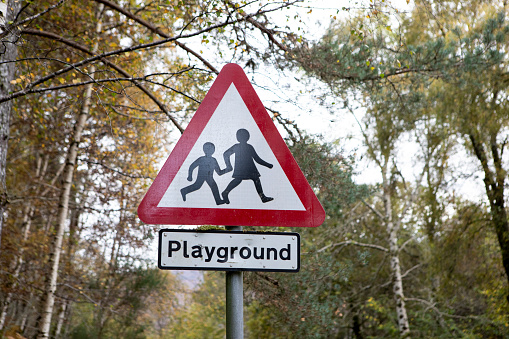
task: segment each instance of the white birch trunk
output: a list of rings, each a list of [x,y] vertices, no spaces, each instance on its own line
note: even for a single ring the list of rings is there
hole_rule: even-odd
[[[65,315],[67,310],[68,301],[65,301],[61,306],[58,318],[57,326],[55,331],[55,335],[54,338],[57,339],[60,337],[61,332],[63,324],[65,319]]]
[[[23,336],[26,337],[28,319],[30,314],[32,313],[33,307],[34,296],[33,292],[30,292],[29,296],[25,302],[24,303],[23,309],[21,313],[21,315],[19,319],[17,319],[16,324],[19,328],[20,329]]]
[[[393,277],[393,290],[396,303],[397,320],[399,332],[401,337],[405,337],[409,335],[409,324],[406,310],[402,279],[401,269],[399,257],[398,234],[398,228],[393,221],[392,214],[392,205],[390,187],[390,183],[387,177],[387,161],[382,169],[383,191],[383,197],[387,230],[389,237],[389,244],[390,266]]]
[[[30,302],[32,299],[33,295],[31,293],[30,296],[29,301],[25,304],[21,317],[21,319],[19,319],[19,327],[21,331],[21,333],[24,333],[26,328],[26,325],[31,306]]]
[[[84,100],[82,108],[74,127],[74,135],[68,150],[63,175],[63,183],[58,207],[56,231],[52,243],[52,251],[49,258],[50,268],[50,273],[46,281],[45,291],[41,305],[42,306],[38,322],[38,339],[48,338],[49,334],[54,305],[60,257],[62,250],[62,243],[68,212],[69,201],[78,149],[82,133],[89,115],[90,104],[92,92],[92,84],[88,84],[85,89]],[[102,26],[101,16],[103,5],[99,5],[98,13],[98,21],[96,27],[96,33],[101,34]],[[93,64],[89,69],[89,77],[94,77],[95,68]],[[96,54],[98,45],[97,41],[94,45],[92,52]]]

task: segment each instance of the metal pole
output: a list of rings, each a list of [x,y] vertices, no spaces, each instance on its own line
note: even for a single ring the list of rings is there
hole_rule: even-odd
[[[226,274],[226,339],[244,339],[243,332],[243,271],[228,271]],[[227,226],[225,230],[234,231],[242,231],[242,226]]]

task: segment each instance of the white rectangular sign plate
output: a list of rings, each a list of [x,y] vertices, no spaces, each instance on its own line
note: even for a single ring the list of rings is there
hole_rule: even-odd
[[[189,270],[245,271],[275,271],[298,272],[300,268],[300,237],[299,233],[281,232],[250,232],[228,231],[204,231],[161,229],[159,234],[158,267],[162,269]]]

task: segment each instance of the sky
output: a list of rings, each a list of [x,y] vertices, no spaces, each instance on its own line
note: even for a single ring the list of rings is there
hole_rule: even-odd
[[[381,181],[380,170],[367,158],[363,138],[357,120],[362,120],[365,108],[359,103],[353,112],[341,109],[333,97],[322,95],[327,92],[326,86],[317,80],[306,77],[301,70],[279,70],[269,64],[259,63],[255,69],[243,67],[264,105],[281,113],[284,118],[295,122],[298,127],[310,134],[322,136],[324,141],[335,142],[340,150],[348,156],[354,154],[356,159],[356,163],[354,180],[360,184],[375,184]],[[308,39],[317,40],[325,33],[330,24],[336,20],[344,20],[350,12],[342,10],[343,7],[354,7],[362,10],[369,7],[371,0],[347,1],[319,0],[306,0],[296,7],[271,14],[273,22],[289,25],[291,30],[303,33]],[[402,161],[397,165],[407,178],[417,177],[415,159],[406,155],[416,153],[416,144],[410,138],[400,142],[398,160]],[[213,46],[201,44],[201,37],[184,41],[196,50],[202,50],[207,60],[212,60],[215,67],[221,69],[229,51],[223,49],[223,57],[214,59],[217,50]],[[481,179],[473,185],[470,177],[465,180],[458,181],[455,187],[459,193],[468,195],[471,199],[484,199],[484,190]],[[453,165],[464,170],[471,175],[475,175],[477,167],[464,161],[466,154],[460,152],[452,161]],[[413,1],[401,0],[391,0],[392,14],[396,8],[399,14],[412,11]],[[250,42],[267,43],[258,36],[254,35],[250,37]],[[276,123],[281,135],[286,136],[285,130]],[[287,16],[294,20],[296,14],[300,17],[295,20],[286,21]],[[392,22],[393,28],[398,24],[395,18]]]
[[[364,114],[364,107],[359,103],[352,113],[340,108],[331,96],[322,101],[319,96],[328,90],[319,81],[307,79],[302,72],[289,72],[283,73],[273,70],[259,71],[255,83],[263,102],[267,102],[269,107],[274,107],[281,112],[286,118],[296,121],[298,126],[311,134],[323,136],[325,141],[334,142],[348,155],[355,154],[356,164],[354,180],[360,184],[373,184],[381,182],[381,174],[378,168],[367,158],[363,139],[357,120],[361,121]],[[303,21],[307,39],[319,40],[333,21],[347,19],[348,12],[338,10],[344,7],[368,8],[371,1],[352,1],[308,0],[300,8],[300,16],[307,18]],[[455,190],[473,200],[485,200],[484,186],[475,160],[461,149],[451,158],[451,168],[455,168],[465,173],[466,178],[458,180],[454,186]],[[403,139],[400,143],[398,152],[399,168],[406,177],[417,177],[415,159],[407,155],[416,153],[416,144],[410,139]],[[409,13],[413,7],[413,0],[393,0],[389,2],[392,7],[393,18],[397,18],[395,9],[399,15]],[[391,24],[394,31],[397,24],[397,20],[393,19]]]

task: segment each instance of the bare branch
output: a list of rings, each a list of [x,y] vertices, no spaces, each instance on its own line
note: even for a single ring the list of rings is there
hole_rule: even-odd
[[[115,107],[115,105],[108,104],[103,102],[103,106],[107,106],[108,107],[116,114],[133,119],[144,120],[151,120],[153,121],[164,120],[152,117],[139,117],[120,112]],[[138,108],[128,108],[130,109],[134,109],[142,111],[148,113],[162,113],[162,111],[154,111],[142,110]]]
[[[139,23],[149,29],[153,32],[166,39],[171,38],[170,35],[164,32],[160,29],[149,22],[145,20],[125,9],[117,4],[107,0],[93,0],[103,4],[119,12],[129,18]],[[194,51],[179,41],[175,41],[176,45],[180,47],[193,55],[197,58],[208,68],[212,71],[218,75],[219,71],[207,61],[198,53]]]
[[[55,174],[50,182],[49,187],[48,187],[40,194],[43,196],[44,196],[49,192],[50,188],[53,188],[58,178],[59,178],[63,171],[65,166],[65,162],[62,162]],[[59,187],[58,190],[60,189]]]
[[[27,91],[34,87],[69,71],[107,57],[135,51],[165,44],[169,42],[173,42],[180,39],[193,37],[215,29],[220,28],[232,23],[227,21],[220,24],[213,25],[198,31],[184,35],[180,35],[143,44],[139,44],[137,45],[99,54],[94,56],[72,64],[66,67],[39,79],[33,82],[23,90],[14,93],[8,96],[0,98],[0,103],[8,101],[27,94]]]
[[[63,286],[64,286],[77,292],[82,296],[86,298],[88,301],[89,302],[93,304],[97,304],[98,302],[90,297],[90,296],[83,292],[83,289],[74,287],[69,284],[66,283],[58,284],[58,285]]]
[[[88,48],[73,41],[64,38],[54,33],[34,30],[25,30],[21,33],[45,37],[56,40],[90,55],[92,55]],[[148,89],[137,81],[132,82],[141,90],[161,109],[177,128],[183,134],[184,129],[173,116],[164,104]],[[123,69],[119,66],[110,61],[105,58],[101,57],[100,60],[106,65],[112,68],[122,75],[126,77],[130,77],[129,73]],[[186,71],[190,70],[192,68],[187,68],[174,74],[179,74]]]
[[[366,132],[354,111],[350,105],[345,105],[345,106],[352,115],[354,118],[364,138],[366,146],[368,147],[368,152],[372,158],[381,170],[383,167],[383,165],[376,155],[376,152],[372,145],[369,141],[369,138]]]
[[[379,211],[373,206],[368,203],[363,199],[361,199],[362,203],[366,206],[378,217],[383,221],[385,221],[385,218],[381,212]]]
[[[172,91],[177,93],[199,104],[202,102],[195,98],[190,96],[185,93],[174,88],[165,84],[164,84],[154,81],[146,79],[146,77],[144,77],[141,80],[157,85],[171,90]]]
[[[382,246],[372,244],[360,243],[356,241],[351,240],[345,241],[333,244],[328,245],[316,251],[319,253],[324,251],[329,248],[333,248],[338,246],[342,246],[353,245],[363,247],[370,248],[378,250],[385,252],[389,252],[389,250]]]
[[[110,167],[102,163],[88,160],[83,158],[78,158],[78,160],[85,163],[90,164],[98,165],[107,169],[111,171],[119,174],[123,176],[135,179],[153,179],[153,178],[146,176],[139,176],[128,174],[116,169]]]
[[[200,104],[200,101],[182,92],[164,84],[154,81],[149,80],[146,78],[152,75],[145,75],[147,76],[139,77],[113,78],[99,79],[94,79],[87,81],[66,84],[42,88],[28,90],[26,94],[40,93],[68,88],[77,87],[83,86],[89,84],[95,84],[99,85],[102,83],[106,83],[127,81],[128,82],[143,81],[147,82],[170,89],[175,92],[180,94]],[[119,94],[120,93],[110,88],[103,86],[99,86],[111,92]]]
[[[0,39],[4,38],[11,30],[16,28],[43,15],[56,8],[63,4],[66,0],[59,0],[58,3],[54,5],[49,7],[45,10],[34,15],[24,19],[24,20],[18,22],[14,22],[13,24],[7,26],[4,32],[0,33]]]
[[[250,23],[261,31],[267,35],[268,39],[282,50],[286,52],[288,51],[288,49],[274,37],[274,30],[269,29],[263,25],[253,18],[252,17],[248,17],[245,13],[238,11],[237,11],[241,16],[246,18],[246,21]],[[294,1],[288,3],[281,7],[287,7],[294,4],[295,3],[299,1]],[[233,3],[229,0],[225,2],[227,3],[234,8],[236,8],[234,3]]]
[[[303,138],[301,130],[298,127],[296,123],[286,118],[283,118],[280,112],[267,107],[265,108],[273,114],[273,119],[276,119],[283,127],[286,130],[292,141],[296,142],[297,140],[294,135],[292,131],[288,126],[289,126],[293,127],[299,136],[300,140],[301,139]]]
[[[271,41],[284,51],[288,50],[274,38],[274,32],[268,29],[252,18],[266,13],[271,12],[288,7],[299,1],[299,0],[291,2],[284,3],[279,7],[263,11],[261,10],[249,15],[239,12],[242,17],[242,20],[231,20],[231,23],[246,21],[252,24],[268,36],[269,40]],[[147,28],[162,37],[166,38],[170,38],[169,34],[166,33],[156,26],[131,12],[115,3],[108,0],[93,0],[103,4],[115,10]],[[198,53],[179,41],[175,41],[176,45],[183,49],[197,58],[208,68],[213,72],[217,74],[220,72]],[[229,1],[226,2],[235,8],[235,6]],[[228,17],[228,21],[231,17]]]
[[[118,108],[124,108],[130,110],[134,110],[146,113],[152,114],[157,113],[161,113],[161,111],[154,111],[146,109],[140,106],[141,107],[129,106],[130,105],[114,104],[105,103],[102,105],[106,106],[110,106]]]
[[[444,316],[447,317],[458,319],[478,319],[481,317],[475,316],[460,316],[446,313],[442,312],[435,306],[437,304],[426,300],[418,298],[405,298],[406,301],[414,301],[422,303],[428,306],[427,310],[428,309],[432,309],[436,312],[442,317]]]
[[[256,274],[268,282],[275,286],[279,286],[279,281],[261,272],[255,272]]]
[[[412,237],[407,240],[398,248],[398,252],[402,252],[400,251],[403,250],[407,244],[408,244],[412,241],[415,240],[415,236]]]
[[[422,266],[421,264],[418,264],[409,269],[403,274],[401,276],[402,280],[404,278],[414,270]]]

